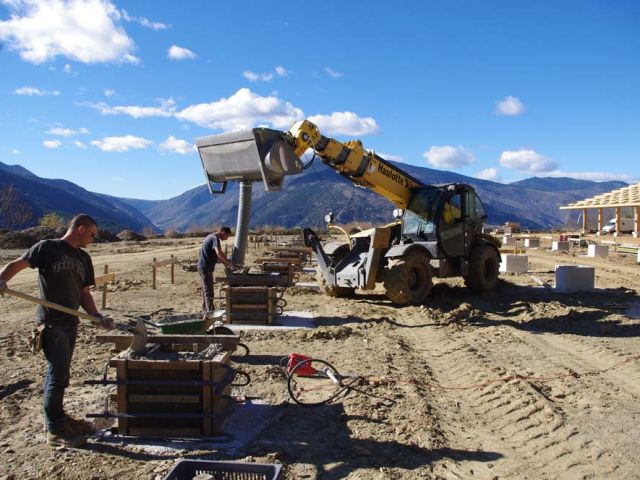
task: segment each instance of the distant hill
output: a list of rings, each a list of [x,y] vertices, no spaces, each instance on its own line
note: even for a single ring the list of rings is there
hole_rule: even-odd
[[[267,225],[288,227],[321,225],[325,214],[332,210],[337,222],[367,221],[380,224],[390,221],[393,204],[369,190],[354,187],[352,183],[319,162],[303,174],[285,179],[285,188],[280,192],[265,192],[261,183],[254,183],[251,216],[251,226]],[[476,188],[488,212],[488,224],[500,225],[507,221],[518,221],[523,227],[538,230],[546,230],[563,226],[571,213],[560,211],[557,207],[591,196],[625,186],[625,182],[594,182],[565,178],[532,178],[510,184],[503,184],[474,178],[450,172],[403,164],[398,165],[408,173],[427,184],[468,183]],[[236,222],[238,197],[238,185],[230,182],[226,195],[210,195],[206,186],[197,187],[171,199],[159,201],[122,200],[138,208],[157,225],[164,229],[188,230],[192,228],[226,224],[234,227]]]
[[[510,183],[509,185],[527,189],[553,192],[564,191],[578,191],[593,188],[594,182],[586,180],[575,179],[567,177],[532,177],[516,182]],[[627,186],[626,183],[618,181],[599,182],[598,185],[604,187],[608,191]]]
[[[32,211],[32,219],[27,223],[17,227],[26,227],[36,225],[39,219],[47,213],[53,212],[68,219],[78,213],[86,213],[94,217],[101,227],[113,231],[119,231],[125,229],[131,229],[140,232],[146,229],[158,231],[153,222],[137,209],[118,198],[91,192],[71,182],[65,180],[40,178],[21,166],[15,165],[6,165],[0,161],[0,189],[11,184]],[[0,227],[4,220],[0,218]]]
[[[238,207],[238,184],[230,183],[224,195],[211,195],[204,184],[171,199],[154,201],[115,197],[91,192],[66,180],[40,178],[21,166],[0,163],[0,188],[10,184],[18,191],[33,211],[33,220],[27,226],[35,224],[45,213],[54,212],[66,217],[82,212],[93,215],[101,226],[114,231],[129,228],[139,232],[148,229],[176,230],[181,231],[224,225],[235,227]],[[393,204],[369,190],[354,187],[352,183],[321,163],[317,163],[300,175],[287,178],[282,192],[265,192],[262,183],[254,182],[251,215],[251,226],[322,226],[324,214],[333,211],[337,223],[364,221],[379,224],[392,221]],[[507,221],[518,221],[523,227],[535,230],[546,230],[563,226],[569,218],[577,218],[577,212],[559,211],[559,206],[625,186],[624,182],[594,182],[569,178],[531,178],[509,184],[503,184],[469,177],[455,173],[399,163],[400,168],[426,184],[467,183],[476,188],[488,212],[488,224],[500,225]]]

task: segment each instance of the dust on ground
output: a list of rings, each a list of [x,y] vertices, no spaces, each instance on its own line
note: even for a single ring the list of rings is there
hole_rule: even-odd
[[[529,251],[529,274],[503,274],[498,289],[487,294],[472,294],[459,279],[436,280],[431,300],[425,305],[397,308],[379,294],[358,294],[352,299],[331,298],[297,287],[286,293],[287,310],[313,312],[318,329],[291,331],[246,331],[241,340],[251,347],[250,357],[235,357],[235,366],[251,374],[251,383],[234,393],[266,400],[280,412],[275,421],[245,447],[232,455],[200,449],[149,452],[122,444],[92,442],[83,450],[55,450],[45,445],[41,407],[44,358],[28,354],[22,341],[33,320],[33,307],[18,299],[0,298],[0,475],[14,474],[16,478],[161,479],[178,458],[210,458],[284,464],[285,479],[381,479],[638,478],[640,370],[639,350],[640,320],[624,313],[638,305],[640,284],[636,259],[615,253],[606,258],[584,258],[584,249],[562,254],[541,249]],[[106,263],[118,277],[108,294],[107,313],[124,322],[140,315],[199,314],[200,304],[198,273],[175,268],[176,284],[170,285],[168,266],[158,272],[158,289],[151,289],[151,262],[174,255],[184,264],[194,263],[200,243],[199,238],[94,245],[89,249],[98,274]],[[358,389],[328,405],[305,408],[290,401],[278,362],[293,351],[329,361],[340,373],[364,377]],[[71,385],[66,394],[66,409],[76,417],[104,409],[105,388],[82,384],[101,377],[105,364],[114,355],[108,345],[94,343],[95,330],[83,324],[74,356]],[[588,293],[557,293],[551,288],[555,264],[595,265],[597,291]],[[36,295],[35,271],[24,271],[10,283],[13,289]],[[22,251],[1,251],[3,263]],[[251,246],[247,260],[264,253]],[[304,274],[302,281],[313,281],[313,274]]]

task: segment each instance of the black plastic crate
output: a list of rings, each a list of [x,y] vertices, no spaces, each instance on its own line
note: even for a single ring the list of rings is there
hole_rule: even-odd
[[[191,480],[196,476],[200,474],[208,474],[214,477],[215,480],[278,480],[281,470],[281,465],[275,464],[267,464],[200,460],[182,459],[167,473],[163,480]]]

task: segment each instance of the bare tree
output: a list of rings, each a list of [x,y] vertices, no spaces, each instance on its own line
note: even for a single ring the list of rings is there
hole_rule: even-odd
[[[32,209],[26,201],[22,197],[20,193],[16,190],[12,184],[4,186],[0,192],[0,218],[5,227],[12,232],[17,226],[25,224],[33,217],[33,213]]]

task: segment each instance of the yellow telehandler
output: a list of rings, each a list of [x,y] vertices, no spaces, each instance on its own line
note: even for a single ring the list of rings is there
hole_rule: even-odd
[[[308,227],[303,230],[304,243],[313,249],[318,259],[317,278],[324,293],[333,296],[350,296],[357,289],[372,290],[377,282],[383,283],[386,295],[395,305],[422,304],[430,294],[433,277],[462,276],[471,290],[483,292],[493,289],[498,281],[501,243],[494,237],[481,232],[487,216],[483,204],[473,188],[466,184],[426,185],[371,151],[365,150],[359,139],[343,142],[322,135],[316,125],[307,120],[295,123],[287,132],[263,128],[199,138],[196,142],[208,182],[223,182],[222,193],[228,180],[237,180],[245,183],[262,180],[269,191],[282,188],[283,176],[299,174],[305,167],[301,159],[309,149],[326,165],[358,186],[370,189],[388,199],[397,207],[394,213],[396,222],[349,236],[342,242],[333,242],[323,245],[318,235]]]

